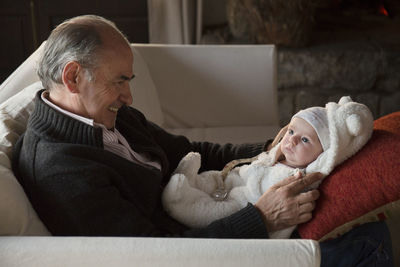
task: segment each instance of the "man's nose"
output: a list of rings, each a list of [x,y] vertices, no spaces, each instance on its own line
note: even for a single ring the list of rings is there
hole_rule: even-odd
[[[123,89],[121,93],[121,102],[122,100],[124,104],[129,106],[130,105],[132,104],[133,100],[132,94],[130,88],[130,83],[127,82]]]

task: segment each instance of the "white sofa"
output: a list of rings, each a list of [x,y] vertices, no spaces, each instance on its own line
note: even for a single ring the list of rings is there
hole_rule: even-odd
[[[35,68],[42,46],[26,60],[0,87],[0,266],[219,266],[320,266],[320,251],[318,243],[312,240],[249,240],[158,238],[79,237],[52,237],[36,214],[19,184],[11,172],[10,160],[13,145],[25,128],[28,117],[33,108],[32,99],[36,91],[42,87],[35,72]],[[274,46],[173,46],[132,44],[135,57],[134,70],[136,76],[131,87],[134,100],[133,105],[142,111],[148,118],[173,132],[185,134],[192,140],[204,140],[235,143],[263,141],[274,136],[279,128],[278,122],[276,86],[276,52]]]

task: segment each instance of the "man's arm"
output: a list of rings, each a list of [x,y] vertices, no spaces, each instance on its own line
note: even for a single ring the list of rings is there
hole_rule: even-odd
[[[157,125],[145,120],[143,116],[143,123],[159,145],[162,147],[168,158],[170,170],[171,174],[173,172],[182,158],[188,153],[193,151],[201,153],[202,163],[200,171],[209,170],[220,170],[229,162],[235,159],[242,158],[250,158],[255,156],[266,150],[271,141],[270,139],[267,142],[251,144],[243,144],[239,145],[227,144],[222,145],[208,142],[190,142],[186,137],[174,135],[167,132]]]
[[[252,205],[248,203],[248,206],[233,214],[225,218],[215,221],[206,227],[205,228],[193,229],[188,230],[183,233],[183,236],[188,237],[215,238],[236,238],[259,239],[265,239],[269,237],[268,232],[263,219],[260,212]]]
[[[222,145],[214,144],[206,142],[193,142],[192,145],[195,151],[199,152],[202,156],[202,165],[200,171],[209,170],[220,170],[229,162],[236,159],[251,158],[261,153],[261,152],[269,150],[280,142],[287,130],[287,126],[284,126],[279,132],[273,140],[268,140],[262,143],[248,144],[236,145],[228,144]]]
[[[127,184],[118,186],[119,183],[123,183],[125,179],[104,164],[99,164],[88,166],[88,162],[80,161],[75,162],[73,169],[66,167],[64,172],[57,171],[56,175],[47,175],[37,177],[36,189],[31,192],[35,195],[31,200],[39,215],[52,234],[57,235],[111,236],[135,236],[168,237],[224,238],[267,238],[268,236],[261,214],[251,205],[228,217],[214,222],[208,226],[200,229],[193,229],[174,231],[166,225],[170,223],[171,219],[165,218],[157,205],[145,207],[148,202],[141,198],[146,194],[130,193],[131,187]],[[150,194],[149,201],[158,201],[157,193]],[[133,172],[131,180],[140,179]],[[148,181],[157,177],[149,176]],[[59,169],[58,165],[52,168]],[[141,191],[147,191],[143,187]],[[155,213],[160,215],[154,217]]]
[[[266,143],[245,144],[237,145],[228,144],[222,145],[205,142],[192,142],[193,151],[201,153],[202,162],[200,172],[207,170],[219,170],[223,169],[225,165],[231,161],[236,159],[251,158],[265,151]]]

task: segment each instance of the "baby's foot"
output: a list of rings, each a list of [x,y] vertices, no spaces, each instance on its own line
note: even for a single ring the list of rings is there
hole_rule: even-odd
[[[195,152],[190,152],[182,159],[178,165],[178,166],[175,171],[175,173],[179,173],[184,174],[189,177],[191,177],[197,174],[200,168],[201,164],[201,156],[199,153]]]

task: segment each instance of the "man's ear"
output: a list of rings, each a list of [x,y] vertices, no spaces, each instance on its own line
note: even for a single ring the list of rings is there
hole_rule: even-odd
[[[66,64],[63,70],[62,75],[62,79],[63,83],[68,90],[72,93],[77,93],[79,92],[78,83],[79,79],[79,75],[82,70],[82,69],[79,63],[75,61],[71,61]]]

